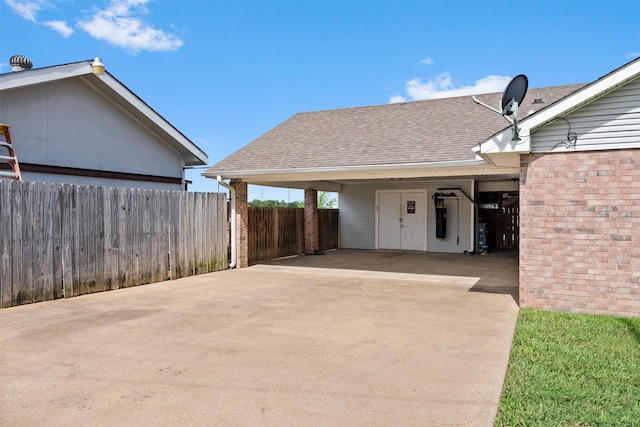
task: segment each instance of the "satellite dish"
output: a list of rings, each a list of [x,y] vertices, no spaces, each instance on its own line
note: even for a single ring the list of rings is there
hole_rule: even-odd
[[[513,78],[507,86],[504,91],[501,104],[503,115],[511,115],[516,112],[519,105],[521,105],[528,88],[528,78],[523,73]]]
[[[512,79],[504,90],[501,102],[501,111],[482,102],[474,96],[472,96],[473,101],[501,115],[513,125],[513,141],[519,141],[519,131],[517,113],[519,105],[521,104],[526,94],[528,87],[528,79],[525,74],[520,74]]]

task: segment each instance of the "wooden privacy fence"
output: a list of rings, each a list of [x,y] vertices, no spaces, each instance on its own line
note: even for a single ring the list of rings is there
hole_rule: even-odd
[[[227,206],[225,194],[148,190],[0,180],[0,308],[133,286],[225,269],[228,265]]]
[[[338,227],[339,209],[318,209],[319,235],[319,249],[322,251],[338,248]]]
[[[518,250],[519,246],[519,207],[516,203],[515,205],[492,210],[488,209],[482,209],[481,214],[482,220],[487,223],[489,238],[489,246],[490,250]]]
[[[250,265],[256,263],[281,257],[304,254],[305,250],[304,221],[304,208],[264,207],[249,207],[248,230],[248,256]],[[338,249],[338,209],[318,209],[319,235],[319,250]]]

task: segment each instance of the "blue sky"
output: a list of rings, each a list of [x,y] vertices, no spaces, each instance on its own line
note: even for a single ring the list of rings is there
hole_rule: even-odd
[[[101,57],[108,71],[209,154],[209,165],[217,162],[298,112],[352,107],[487,92],[501,92],[511,77],[521,73],[528,75],[530,88],[593,81],[640,55],[640,1],[564,1],[308,1],[70,0],[0,0],[0,72],[10,72],[9,57],[15,54],[28,56],[36,68]],[[249,198],[302,199],[299,191],[251,188]],[[187,175],[196,191],[218,191],[217,184],[191,170]]]

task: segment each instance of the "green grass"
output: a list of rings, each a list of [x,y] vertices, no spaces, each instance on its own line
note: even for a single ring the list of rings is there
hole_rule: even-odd
[[[640,319],[635,319],[550,312],[523,308],[520,313],[515,333],[505,385],[495,426],[640,426]]]

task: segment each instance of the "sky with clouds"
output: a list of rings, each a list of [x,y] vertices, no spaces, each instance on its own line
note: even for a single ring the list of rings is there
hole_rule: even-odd
[[[0,0],[0,73],[10,72],[8,58],[16,53],[29,57],[37,68],[101,57],[108,71],[209,154],[209,164],[213,164],[298,112],[501,92],[512,77],[521,73],[528,74],[530,88],[592,81],[640,55],[640,3],[634,0],[504,1],[312,1],[96,0]],[[255,188],[250,197],[297,199],[299,195]],[[197,191],[217,190],[218,185],[198,176],[199,171],[188,171]]]

